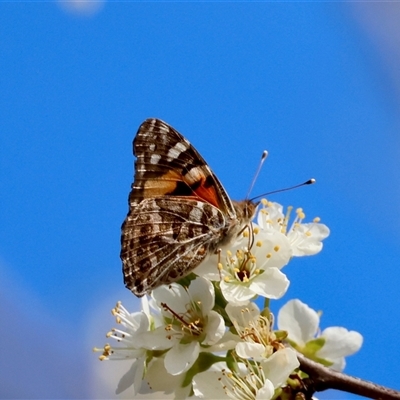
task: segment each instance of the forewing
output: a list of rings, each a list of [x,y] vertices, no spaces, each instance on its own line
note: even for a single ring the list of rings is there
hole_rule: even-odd
[[[191,144],[176,130],[161,120],[155,119],[147,119],[139,128],[133,143],[133,151],[137,159],[135,165],[135,177],[129,199],[131,208],[137,206],[144,198],[165,196],[188,197],[212,204],[231,217],[235,217],[235,211],[231,201],[222,185],[201,156]]]
[[[124,281],[126,286],[137,296],[142,296],[147,292],[161,285],[173,282],[187,275],[205,259],[208,253],[214,251],[221,238],[226,221],[223,214],[216,207],[204,202],[188,199],[183,199],[178,202],[171,197],[144,199],[127,218],[123,225],[121,258],[123,262]]]

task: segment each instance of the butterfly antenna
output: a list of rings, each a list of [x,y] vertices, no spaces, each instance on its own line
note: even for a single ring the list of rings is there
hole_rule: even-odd
[[[314,184],[316,181],[313,177],[305,182],[286,188],[276,190],[259,195],[249,200],[253,201],[261,197],[266,196],[273,194],[282,192],[290,190],[301,187],[307,185]]]
[[[262,154],[261,159],[259,163],[258,167],[252,181],[247,194],[246,197],[246,199],[248,199],[251,192],[257,179],[262,167],[264,162],[268,155],[268,151],[264,150]]]

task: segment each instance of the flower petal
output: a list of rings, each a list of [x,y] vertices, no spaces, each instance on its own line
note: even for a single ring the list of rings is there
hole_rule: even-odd
[[[214,288],[211,282],[201,277],[198,277],[190,283],[189,291],[192,302],[194,302],[201,305],[203,315],[207,315],[211,311],[214,306],[215,295]]]
[[[135,360],[132,364],[130,368],[122,377],[119,382],[116,390],[116,394],[120,394],[131,386],[134,385],[134,394],[136,395],[140,388],[143,376],[145,358],[143,357]]]
[[[180,285],[176,283],[173,283],[169,285],[163,285],[159,287],[152,291],[152,296],[156,302],[162,313],[169,315],[164,309],[161,305],[162,302],[168,305],[168,307],[178,314],[185,313],[186,311],[186,305],[190,303],[190,299],[188,294],[186,290]]]
[[[220,380],[222,374],[221,370],[226,368],[225,363],[216,363],[208,370],[204,372],[198,374],[194,376],[193,381],[193,389],[195,396],[199,398],[210,399],[219,399],[228,398],[223,387],[223,385]]]
[[[278,325],[279,329],[287,331],[289,335],[289,339],[293,341],[300,346],[304,346],[306,342],[314,338],[317,332],[319,323],[319,316],[315,311],[308,306],[297,299],[293,299],[286,303],[280,310],[278,314]]]
[[[261,296],[266,297],[272,299],[277,299],[283,296],[286,292],[288,288],[290,283],[285,274],[284,274],[277,268],[269,268],[251,281],[250,285],[250,289],[255,293]]]
[[[178,343],[174,345],[166,354],[164,362],[165,367],[168,372],[172,375],[177,375],[187,371],[194,363],[198,357],[200,350],[200,346],[198,342],[192,342],[188,344],[184,344]]]
[[[232,303],[234,305],[238,305],[238,306],[247,304],[249,300],[255,297],[255,293],[250,289],[248,285],[237,282],[229,282],[221,281],[220,286],[222,292],[224,296],[228,303]]]
[[[243,327],[247,327],[253,321],[257,319],[260,314],[260,311],[258,307],[255,303],[249,303],[243,306],[236,306],[230,303],[228,303],[225,309],[226,313],[228,314],[229,318],[233,323],[237,322],[239,326]]]
[[[224,336],[225,330],[225,324],[222,316],[214,311],[210,311],[208,315],[207,325],[206,330],[206,336],[202,343],[205,345],[212,345],[216,343]]]
[[[177,375],[173,376],[166,371],[164,363],[164,359],[160,358],[156,358],[151,362],[144,378],[151,390],[150,392],[164,392],[164,394],[170,394],[174,392],[176,388],[182,385],[185,375]],[[161,398],[162,396],[158,396]]]
[[[265,350],[265,346],[259,343],[243,342],[238,342],[235,348],[236,352],[239,356],[239,357],[247,359],[248,358],[252,358],[256,360],[259,360],[262,356]]]
[[[345,328],[341,327],[329,327],[324,330],[321,335],[326,341],[322,349],[318,352],[318,356],[329,360],[347,356],[352,354],[359,350],[361,346],[363,341],[363,337],[358,332],[354,331],[349,331]]]
[[[255,255],[257,259],[257,266],[261,269],[276,268],[281,269],[286,265],[287,265],[291,258],[293,253],[290,242],[287,236],[277,230],[270,231],[261,231],[255,235],[255,242],[261,244],[253,249]]]
[[[273,354],[267,359],[260,363],[265,373],[266,377],[272,382],[274,387],[277,388],[284,384],[288,378],[291,373],[300,365],[296,355],[295,351],[289,348],[286,348],[279,350]]]
[[[255,398],[255,400],[268,400],[272,398],[275,392],[275,389],[273,383],[269,380],[267,379],[264,383],[263,387],[258,390],[257,391]]]
[[[329,229],[326,225],[318,223],[307,223],[303,224],[299,224],[287,235],[292,245],[293,251],[293,255],[296,256],[312,255],[316,254],[321,251],[323,245],[321,241],[327,237],[330,233]]]

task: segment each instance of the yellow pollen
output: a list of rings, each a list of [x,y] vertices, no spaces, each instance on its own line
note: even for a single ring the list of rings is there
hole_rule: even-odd
[[[254,227],[253,232],[256,234],[258,234],[260,230],[258,227]]]
[[[272,256],[271,252],[270,254],[269,252],[266,256],[266,258],[271,258]]]
[[[254,274],[258,275],[260,273],[260,269],[256,269],[254,272]]]
[[[108,358],[106,356],[102,355],[100,357],[99,355],[99,360],[102,361],[106,360]]]
[[[253,263],[257,262],[256,261],[256,257],[252,255],[250,258],[250,261]]]
[[[121,323],[121,319],[122,318],[118,317],[117,316],[116,321],[119,325]]]
[[[223,267],[222,263],[218,263],[218,269],[221,270],[223,269]]]
[[[227,256],[230,257],[232,257],[232,252],[228,250],[227,252]]]
[[[249,237],[249,233],[247,229],[243,232],[243,237]]]
[[[315,217],[313,220],[314,223],[319,223],[321,219],[319,217]]]
[[[230,279],[227,275],[225,278],[224,276],[224,280],[226,283],[230,282]]]
[[[240,269],[238,268],[234,268],[234,272],[236,273],[240,272]]]
[[[273,248],[275,252],[278,252],[280,248],[280,247],[281,246],[277,245]]]
[[[270,208],[273,204],[271,201],[268,201],[267,204]]]
[[[266,199],[262,199],[261,201],[262,205],[267,206],[268,205],[268,201]]]
[[[257,241],[256,244],[257,247],[261,247],[262,246],[262,242],[261,241]]]
[[[309,237],[312,236],[311,232],[308,231],[304,234],[307,234],[305,235]]]
[[[108,332],[106,335],[107,339],[108,338],[112,335],[112,332]]]

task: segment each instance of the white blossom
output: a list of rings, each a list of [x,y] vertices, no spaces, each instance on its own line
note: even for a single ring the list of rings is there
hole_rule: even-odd
[[[279,270],[286,266],[292,257],[316,254],[322,249],[322,240],[329,235],[329,230],[325,225],[320,223],[318,218],[311,223],[303,224],[305,216],[301,208],[296,210],[297,215],[290,227],[288,225],[292,208],[288,207],[288,211],[285,216],[281,205],[263,200],[263,206],[259,211],[257,217],[258,225],[252,224],[229,248],[221,249],[221,254],[212,256],[195,270],[196,273],[211,280],[220,281],[220,286],[225,299],[230,303],[238,305],[245,305],[248,301],[257,296],[261,296],[271,299],[278,299],[286,293],[289,285],[289,279]]]
[[[164,362],[166,370],[173,375],[178,375],[188,370],[195,362],[201,350],[201,345],[214,345],[223,338],[225,331],[225,325],[222,316],[213,310],[214,304],[214,289],[212,283],[198,276],[187,289],[175,283],[168,286],[162,286],[153,291],[152,296],[161,310],[165,325],[156,329],[155,333],[162,344],[160,349],[164,348],[164,344],[167,340],[169,350],[166,354]]]
[[[280,238],[279,243],[276,236],[272,240],[277,240],[276,245],[280,247],[279,251],[284,250],[286,255],[282,257],[279,252],[274,253],[270,251],[270,256],[278,266],[283,267],[282,263],[289,261],[292,256],[301,256],[317,254],[323,248],[322,240],[329,236],[330,231],[328,227],[320,222],[320,218],[314,218],[314,221],[310,223],[302,223],[305,218],[305,214],[302,208],[296,209],[296,216],[289,226],[291,213],[293,208],[289,206],[285,215],[283,212],[283,206],[277,203],[262,200],[263,208],[260,209],[257,218],[257,222],[262,232],[275,233],[279,233]]]
[[[133,385],[135,394],[137,394],[141,386],[145,367],[147,351],[142,345],[141,337],[144,333],[149,331],[152,319],[149,310],[147,299],[145,296],[142,300],[142,312],[129,313],[122,305],[119,301],[116,307],[111,311],[116,318],[117,323],[122,325],[121,329],[113,328],[106,336],[115,340],[120,344],[117,346],[113,346],[106,344],[103,349],[93,349],[96,351],[104,351],[99,360],[110,360],[133,359],[133,363],[128,371],[121,379],[116,390],[117,395]]]
[[[335,370],[342,371],[345,366],[345,357],[354,353],[360,349],[363,339],[361,335],[355,331],[349,331],[345,328],[341,327],[330,327],[320,332],[319,327],[319,317],[318,313],[299,300],[295,299],[288,302],[281,308],[278,314],[278,328],[288,332],[288,338],[291,343],[297,350],[313,360],[318,361]]]
[[[260,315],[260,311],[258,307],[255,303],[250,303],[245,306],[235,306],[229,303],[226,307],[226,311],[241,340],[236,344],[235,349],[239,357],[244,358],[251,358],[257,361],[262,360],[271,356],[274,350],[274,346],[275,336],[271,328],[271,321],[266,317]]]
[[[249,362],[245,360],[238,361],[238,369],[234,371],[230,370],[222,363],[214,364],[212,368],[195,376],[193,380],[193,387],[194,393],[198,398],[212,399],[219,398],[255,400],[268,400],[272,398],[276,389],[285,384],[289,376],[299,365],[295,352],[292,349],[284,348],[274,353],[270,357],[259,362]]]
[[[314,360],[337,370],[342,370],[345,365],[345,357],[357,351],[362,343],[362,337],[359,333],[339,327],[330,327],[321,332],[319,328],[319,314],[298,300],[289,301],[279,312],[277,320],[279,331],[273,330],[274,318],[268,309],[269,300],[281,298],[288,290],[289,280],[281,270],[294,257],[317,254],[322,248],[322,242],[329,234],[329,229],[316,218],[312,223],[303,223],[305,215],[302,209],[297,209],[295,219],[290,224],[291,206],[284,215],[283,207],[276,203],[263,201],[257,217],[257,224],[251,223],[234,242],[212,255],[194,271],[194,276],[188,276],[185,280],[156,288],[149,297],[142,297],[143,312],[130,313],[119,303],[113,312],[121,327],[110,332],[107,336],[117,341],[117,346],[106,344],[103,349],[95,349],[102,352],[101,360],[132,359],[131,367],[121,379],[117,388],[117,394],[133,385],[135,395],[157,392],[173,396],[177,399],[196,398],[212,399],[217,398],[268,400],[278,396],[279,390],[287,385],[294,385],[301,377],[296,351]],[[261,311],[252,300],[260,296],[264,299],[265,309]],[[288,379],[291,374],[295,374],[293,379]]]

